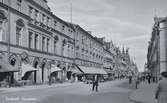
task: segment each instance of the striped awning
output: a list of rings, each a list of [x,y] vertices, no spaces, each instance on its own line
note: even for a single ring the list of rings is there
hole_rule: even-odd
[[[105,74],[106,75],[107,74],[104,69],[100,68],[90,67],[78,66],[84,74]]]

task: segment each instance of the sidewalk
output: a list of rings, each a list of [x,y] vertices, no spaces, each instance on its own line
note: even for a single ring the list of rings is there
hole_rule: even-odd
[[[41,89],[50,88],[54,88],[63,87],[70,86],[78,84],[82,84],[82,82],[75,82],[73,83],[69,82],[65,82],[63,83],[48,85],[49,84],[37,85],[26,86],[18,87],[4,88],[0,88],[0,94],[5,93],[15,92],[24,91],[32,90]]]
[[[139,89],[136,90],[131,93],[129,98],[132,102],[137,103],[156,103],[156,99],[154,98],[155,96],[155,91],[157,84],[150,84],[150,85],[146,82],[144,82],[139,85]]]

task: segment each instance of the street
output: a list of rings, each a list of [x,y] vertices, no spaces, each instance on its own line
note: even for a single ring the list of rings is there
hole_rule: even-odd
[[[91,90],[92,85],[90,84],[88,84],[80,83],[76,85],[57,87],[53,87],[44,89],[40,89],[24,91],[19,91],[15,92],[5,93],[0,94],[0,103],[130,103],[129,98],[129,93],[135,89],[132,86],[130,87],[127,80],[115,80],[117,81],[113,81],[101,83],[99,85],[99,91],[97,92]]]

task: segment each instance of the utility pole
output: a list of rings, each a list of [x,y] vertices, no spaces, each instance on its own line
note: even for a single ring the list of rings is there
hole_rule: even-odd
[[[72,25],[72,2],[70,5],[70,19]]]
[[[8,59],[9,61],[10,53],[10,28],[11,30],[10,25],[10,11],[8,7],[8,40],[7,38],[8,46]],[[10,8],[10,0],[8,0],[8,5]]]
[[[10,8],[9,10],[11,2],[12,1],[8,0],[8,7],[9,5],[8,10],[8,40],[7,38],[8,46],[7,48],[8,52],[7,61],[9,64],[10,51]],[[11,87],[12,80],[11,82],[12,76],[12,72],[9,72],[9,76],[8,80],[9,84],[9,87]]]

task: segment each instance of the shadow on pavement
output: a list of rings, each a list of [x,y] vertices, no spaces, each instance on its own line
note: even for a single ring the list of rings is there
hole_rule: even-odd
[[[135,86],[135,82],[132,82],[132,84],[128,84],[130,83],[127,81],[123,83],[118,85],[118,87],[130,89],[135,90],[136,89]]]

